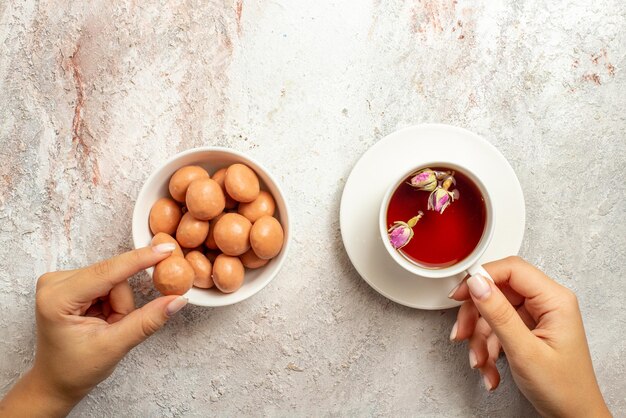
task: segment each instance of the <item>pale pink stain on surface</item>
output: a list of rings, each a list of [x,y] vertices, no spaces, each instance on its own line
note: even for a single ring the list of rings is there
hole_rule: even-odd
[[[591,60],[594,65],[603,66],[607,74],[611,77],[615,75],[615,66],[609,61],[607,49],[603,47],[598,53],[591,56]]]
[[[241,35],[241,23],[243,8],[243,0],[236,0],[235,8],[236,10],[236,15],[237,29],[238,35]]]
[[[412,23],[413,31],[417,33],[423,33],[429,31],[438,32],[442,32],[450,27],[455,22],[457,1],[453,0],[437,1],[439,0],[417,0],[412,10]]]
[[[599,85],[601,84],[601,80],[599,75],[596,73],[592,73],[590,74],[584,74],[582,78],[585,81],[591,82],[597,85]]]
[[[94,186],[98,185],[100,181],[100,176],[97,159],[84,137],[86,129],[84,123],[85,87],[79,61],[80,44],[77,44],[74,53],[66,61],[66,66],[72,77],[75,86],[76,96],[72,126],[72,141],[76,158],[85,172],[90,170],[86,167],[90,166],[91,176],[91,180]]]
[[[592,65],[592,69],[582,74],[581,79],[584,82],[592,83],[596,85],[600,85],[604,82],[608,81],[607,76],[611,78],[615,76],[615,66],[610,62],[606,48],[602,48],[599,52],[591,54],[589,57],[589,61]],[[573,62],[577,65],[572,65],[573,68],[577,68],[579,63],[578,58]],[[602,75],[606,73],[606,77]]]
[[[74,105],[71,129],[71,157],[76,163],[80,175],[84,176],[83,179],[88,178],[93,186],[98,186],[100,182],[100,176],[97,158],[97,153],[87,141],[85,135],[89,135],[85,122],[85,106],[86,96],[84,76],[82,72],[79,54],[81,49],[80,38],[71,56],[66,59],[63,64],[70,83],[74,85],[76,95]],[[63,223],[66,240],[71,244],[72,238],[72,223],[81,205],[85,195],[81,193],[81,189],[88,188],[84,183],[70,188],[65,200],[65,208],[63,216]]]
[[[624,268],[614,259],[624,243],[619,237],[625,183],[620,180],[625,122],[619,94],[625,87],[623,33],[615,18],[624,15],[623,1],[585,10],[575,0],[549,3],[555,12],[547,16],[542,2],[460,2],[452,7],[450,0],[429,3],[435,10],[427,13],[417,0],[372,0],[374,11],[366,1],[306,2],[306,7],[291,1],[246,2],[238,14],[239,0],[96,2],[0,2],[0,32],[8,34],[0,58],[0,219],[3,267],[0,276],[0,302],[5,320],[0,330],[0,373],[6,389],[32,361],[34,279],[46,270],[79,267],[131,248],[130,217],[139,188],[154,168],[178,151],[197,145],[223,145],[250,153],[278,176],[290,197],[297,235],[281,277],[248,303],[217,311],[189,307],[153,338],[135,349],[111,378],[76,407],[75,416],[160,416],[204,414],[217,409],[224,415],[254,416],[264,404],[264,412],[322,410],[329,414],[377,415],[499,415],[505,397],[511,416],[534,416],[529,404],[521,398],[511,379],[504,381],[500,397],[476,395],[476,382],[466,376],[451,381],[448,367],[433,368],[419,360],[432,355],[432,341],[446,340],[441,328],[452,326],[451,311],[417,317],[422,326],[407,340],[406,330],[415,330],[416,316],[382,297],[361,282],[342,249],[336,210],[342,184],[352,165],[372,143],[404,124],[438,121],[465,127],[486,137],[510,159],[528,196],[526,257],[576,269],[586,257],[596,261],[606,292],[586,288],[588,269],[564,278],[584,293],[587,304],[604,308],[586,310],[592,324],[607,324],[606,294],[620,294]],[[610,184],[616,191],[597,200],[597,191],[564,184],[567,216],[546,217],[552,208],[533,185],[548,184],[554,175],[575,176],[582,166],[592,170],[597,184]],[[615,411],[626,411],[624,378],[610,367],[626,355],[626,351],[612,343],[625,337],[599,333],[600,378]],[[140,306],[153,298],[149,279],[143,274],[131,281]],[[465,353],[445,345],[438,355],[452,365],[465,361]],[[279,366],[292,360],[309,374],[294,385],[293,376]],[[100,182],[94,186],[92,166],[78,164],[85,147],[100,169]],[[607,61],[590,59],[600,48],[599,37],[606,41]],[[269,125],[264,115],[283,100],[285,105]],[[609,325],[618,330],[626,314],[617,308]],[[566,84],[582,89],[581,95],[554,94]],[[340,22],[354,19],[365,24],[357,32]],[[292,30],[285,39],[267,36],[282,27]],[[334,31],[322,46],[315,37],[327,28]],[[557,46],[542,42],[556,31],[562,41]],[[291,80],[289,94],[277,100],[277,92]],[[337,54],[320,61],[319,46]],[[407,401],[407,387],[418,388],[413,403]],[[581,77],[597,73],[603,87]],[[381,391],[367,390],[385,377]],[[453,389],[461,402],[446,402]],[[251,367],[232,367],[231,358]],[[297,58],[300,65],[284,65],[289,58]],[[307,329],[300,318],[312,317]],[[317,77],[301,76],[312,69]],[[397,364],[404,357],[418,360]],[[464,7],[475,13],[468,19]]]

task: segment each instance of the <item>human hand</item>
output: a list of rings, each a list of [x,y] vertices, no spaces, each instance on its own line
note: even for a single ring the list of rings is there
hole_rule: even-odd
[[[502,348],[505,353],[516,384],[526,397],[543,416],[573,416],[596,417],[611,416],[603,399],[595,377],[578,303],[573,292],[552,280],[541,271],[518,257],[511,257],[483,265],[495,282],[478,275],[471,276],[452,291],[450,297],[463,302],[450,336],[453,341],[469,340],[469,357],[471,367],[479,369],[488,390],[494,390],[500,382],[500,376],[495,363]]]
[[[175,249],[173,244],[167,243],[131,251],[82,269],[47,273],[38,279],[36,297],[37,349],[33,367],[15,386],[0,403],[0,415],[5,413],[11,416],[63,416],[96,385],[108,377],[125,354],[164,325],[168,318],[186,305],[187,299],[181,296],[171,296],[159,297],[139,309],[135,309],[133,293],[127,280],[130,276],[163,260]]]

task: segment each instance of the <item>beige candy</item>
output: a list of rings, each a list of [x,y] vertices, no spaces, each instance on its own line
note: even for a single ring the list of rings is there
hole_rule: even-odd
[[[270,216],[263,216],[254,223],[250,231],[250,240],[251,246],[257,256],[263,259],[270,259],[278,255],[283,246],[284,234],[282,227],[276,219]]]
[[[213,280],[217,288],[224,293],[231,293],[239,289],[243,284],[245,273],[244,267],[239,258],[221,254],[216,259],[213,265]]]

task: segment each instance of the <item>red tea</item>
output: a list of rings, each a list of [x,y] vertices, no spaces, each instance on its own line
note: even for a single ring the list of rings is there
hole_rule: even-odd
[[[461,261],[471,254],[478,244],[485,229],[486,217],[486,207],[484,199],[480,191],[471,179],[462,173],[455,170],[454,178],[457,182],[455,187],[459,192],[459,198],[451,203],[442,213],[427,209],[430,192],[418,190],[407,184],[411,177],[407,178],[392,195],[387,210],[387,222],[388,228],[397,221],[407,221],[422,211],[424,215],[413,228],[414,235],[407,245],[397,250],[409,259],[424,267],[431,268],[443,268],[451,266]],[[437,171],[454,171],[445,167],[429,167]]]

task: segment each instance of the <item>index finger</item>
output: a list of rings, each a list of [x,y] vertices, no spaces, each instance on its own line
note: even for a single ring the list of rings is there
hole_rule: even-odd
[[[561,287],[554,281],[539,269],[517,256],[513,256],[482,265],[488,272],[498,287],[507,286],[518,294],[525,298],[534,298],[553,291]],[[470,298],[468,287],[464,280],[458,288],[450,297],[456,300],[465,300]]]
[[[65,284],[68,294],[75,302],[86,303],[98,297],[107,295],[115,285],[126,280],[131,276],[143,270],[156,264],[169,256],[174,248],[173,244],[168,243],[150,247],[146,247],[130,251],[102,261],[80,270],[66,279]]]

